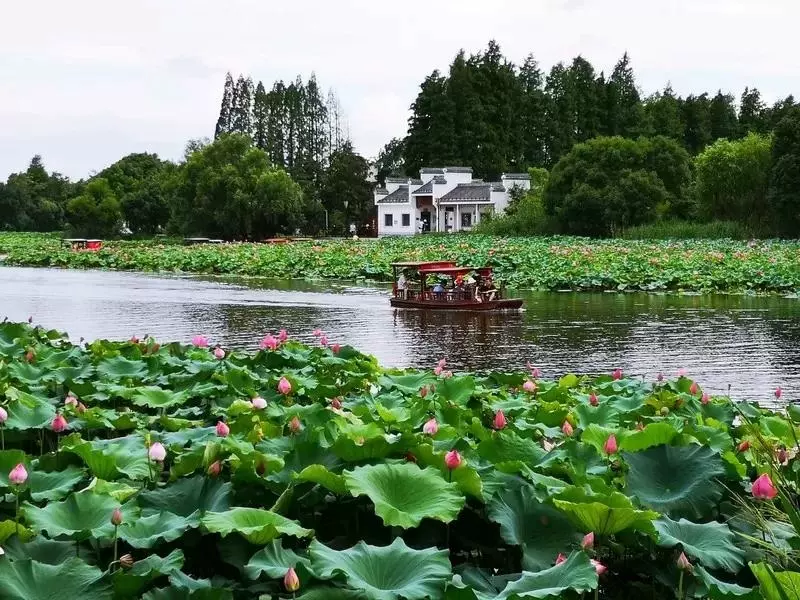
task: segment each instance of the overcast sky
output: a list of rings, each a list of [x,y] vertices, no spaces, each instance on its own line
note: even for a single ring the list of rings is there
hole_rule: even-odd
[[[266,83],[315,72],[322,86],[336,88],[348,118],[356,150],[372,158],[388,139],[405,134],[409,107],[423,78],[435,68],[445,70],[460,47],[474,53],[496,38],[506,56],[519,63],[532,51],[545,70],[580,53],[607,74],[626,49],[630,53],[639,85],[646,94],[663,87],[668,80],[680,94],[726,89],[739,96],[744,86],[757,86],[768,101],[800,91],[796,28],[800,18],[800,2],[790,0],[416,0],[397,2],[376,0],[3,0],[0,46],[0,179],[25,168],[32,154],[42,154],[47,167],[79,179],[132,152],[150,151],[171,159],[180,158],[187,139],[213,135],[225,72],[248,73]]]

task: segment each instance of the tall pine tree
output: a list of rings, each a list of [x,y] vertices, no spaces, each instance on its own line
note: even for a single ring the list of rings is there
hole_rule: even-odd
[[[741,97],[739,112],[739,134],[742,138],[750,132],[761,133],[765,133],[767,129],[767,125],[765,117],[766,106],[762,100],[758,89],[746,87]]]
[[[215,138],[231,131],[232,119],[234,88],[235,85],[231,73],[228,71],[225,81],[220,111],[215,130]]]
[[[254,143],[259,149],[267,151],[268,146],[269,109],[268,96],[264,87],[263,83],[259,81],[256,88],[253,104],[253,139]]]
[[[636,86],[634,73],[630,65],[630,61],[627,51],[616,65],[606,85],[606,117],[605,134],[610,135],[618,135],[626,137],[637,137],[642,131],[643,109],[639,93]]]
[[[738,133],[739,127],[733,95],[727,94],[723,94],[721,89],[711,101],[709,107],[709,120],[711,137],[712,141],[723,138],[731,140],[736,138]]]

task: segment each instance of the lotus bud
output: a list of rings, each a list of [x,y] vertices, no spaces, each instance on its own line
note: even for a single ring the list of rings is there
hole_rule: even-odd
[[[209,344],[208,340],[205,336],[199,335],[195,335],[192,339],[192,344],[199,348],[207,348]]]
[[[603,447],[604,452],[609,455],[614,454],[618,451],[618,446],[616,438],[614,434],[611,434],[606,441]]]
[[[293,593],[297,591],[300,587],[300,582],[294,568],[289,568],[285,575],[283,580],[284,588],[289,592]]]
[[[116,527],[122,524],[123,520],[123,516],[119,508],[115,508],[111,516],[111,523]]]
[[[438,361],[437,366],[443,369],[446,367],[447,362],[445,358],[443,358]]]
[[[268,335],[260,342],[259,347],[262,350],[268,349],[272,351],[276,350],[280,342],[270,334]]]
[[[26,362],[31,363],[35,362],[36,355],[34,351],[30,350],[26,353],[25,358]]]
[[[28,473],[23,463],[19,463],[11,470],[8,477],[9,481],[12,485],[21,486],[27,481]]]
[[[208,467],[207,472],[208,475],[215,478],[219,476],[222,468],[219,460],[215,461]]]
[[[255,396],[251,401],[252,407],[256,410],[262,410],[266,408],[267,404],[266,400],[259,396]]]
[[[410,451],[405,454],[405,457],[406,461],[410,462],[417,463],[417,457]]]
[[[288,338],[288,334],[286,329],[281,329],[279,332],[278,337],[278,341],[281,343],[286,342]]]
[[[51,424],[51,429],[56,433],[60,433],[64,431],[68,428],[68,424],[64,416],[59,413],[53,420]]]
[[[562,433],[567,437],[571,437],[572,436],[574,432],[574,428],[572,426],[569,422],[565,420],[561,428]]]
[[[556,566],[562,563],[566,562],[566,557],[561,553],[559,553],[556,558],[555,563]]]
[[[64,403],[65,406],[70,406],[77,407],[78,401],[76,397],[75,397],[70,391],[65,398]]]
[[[598,406],[599,402],[598,398],[594,392],[592,392],[589,397],[589,402],[591,406],[596,407]]]
[[[336,343],[335,343],[331,346],[331,351],[335,354],[339,354],[340,350],[341,352],[341,347],[340,344]]]
[[[663,373],[659,372],[656,379],[658,380],[656,381],[660,383],[664,381],[664,377]]]
[[[126,554],[120,557],[119,562],[120,566],[125,569],[129,569],[133,567],[135,563],[133,558],[130,554]]]
[[[292,385],[286,377],[281,377],[278,384],[277,388],[278,392],[284,395],[290,394],[292,390]]]
[[[660,410],[659,413],[662,414],[660,415],[665,417],[669,415],[670,411],[668,407],[667,406],[663,406]]]
[[[151,460],[160,463],[164,461],[166,457],[166,450],[162,443],[156,442],[150,446],[148,454]]]
[[[681,552],[676,562],[679,569],[684,571],[691,572],[693,568],[690,562],[686,556],[684,552]]]
[[[322,347],[326,347],[330,344],[326,335],[322,335],[320,338],[320,344]]]
[[[428,394],[428,390],[427,386],[422,386],[419,391],[420,397],[424,399],[427,395]]]
[[[313,336],[318,338],[322,336],[323,334],[322,330],[318,328],[312,331],[312,334]]]
[[[777,459],[780,464],[786,464],[788,459],[788,455],[787,451],[785,447],[780,447],[777,453]]]
[[[686,373],[686,369],[685,368],[681,368],[677,370],[677,375],[680,379],[680,377],[685,377]]]
[[[748,440],[743,440],[737,447],[737,451],[739,452],[743,452],[747,451],[750,447],[750,444]]]
[[[778,493],[777,489],[774,485],[769,475],[764,473],[752,484],[752,494],[754,498],[762,500],[770,500],[776,497]]]
[[[623,377],[623,373],[621,369],[618,368],[613,371],[612,376],[613,380],[621,380]]]
[[[706,405],[710,402],[710,398],[709,394],[705,393],[703,393],[701,399],[701,404]]]
[[[592,549],[594,546],[594,541],[595,537],[593,532],[590,532],[584,536],[582,540],[581,545],[582,549],[586,551]]]
[[[534,393],[536,390],[536,384],[531,380],[526,380],[523,384],[523,390],[528,393]]]
[[[256,472],[259,476],[263,476],[266,472],[266,464],[263,462],[259,461],[256,465]]]
[[[221,360],[225,358],[225,351],[221,348],[219,347],[215,348],[215,349],[213,353],[215,358],[219,360]]]
[[[607,571],[607,567],[598,561],[594,559],[590,559],[590,562],[594,568],[598,576],[603,575]]]
[[[697,383],[693,381],[689,388],[689,393],[693,396],[697,394],[699,389]]]
[[[28,321],[29,324],[32,324],[33,320],[32,314],[31,316],[29,316],[27,321]]]
[[[423,426],[423,434],[434,436],[438,432],[439,428],[438,424],[435,418],[432,418],[426,422]]]
[[[776,399],[780,399],[782,395],[782,391],[781,387],[777,387],[774,392],[775,397]]]
[[[6,422],[8,418],[8,414],[5,408],[1,407],[0,408],[0,425],[2,425]]]
[[[462,457],[456,450],[452,450],[447,452],[445,456],[445,464],[451,471],[459,467],[462,463]]]
[[[217,436],[222,437],[227,437],[230,433],[230,429],[228,425],[223,421],[219,421],[216,426],[216,432]]]
[[[502,410],[501,410],[496,413],[493,421],[493,425],[494,429],[499,430],[503,429],[507,426],[507,421],[505,416]]]
[[[298,433],[302,428],[302,426],[301,422],[297,416],[294,416],[291,420],[289,424],[289,427],[293,434],[294,433]]]
[[[331,401],[331,407],[337,410],[339,410],[342,408],[342,404],[341,400],[337,397],[338,398],[333,398]]]

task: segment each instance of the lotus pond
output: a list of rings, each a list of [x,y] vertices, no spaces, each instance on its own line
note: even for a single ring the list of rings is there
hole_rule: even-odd
[[[603,240],[570,237],[502,238],[480,235],[432,235],[356,241],[349,240],[312,242],[281,245],[242,244],[183,246],[176,240],[107,242],[100,252],[74,252],[61,248],[58,236],[26,233],[0,233],[0,254],[5,254],[7,265],[118,269],[155,272],[178,272],[285,278],[328,278],[389,281],[392,275],[390,263],[401,260],[453,260],[460,264],[494,265],[498,280],[512,288],[546,290],[628,290],[796,294],[800,288],[800,246],[797,242],[763,241],[752,244],[729,240],[653,241]]]
[[[422,371],[387,370],[351,347],[338,347],[318,331],[315,347],[271,335],[254,354],[221,348],[198,337],[193,345],[161,344],[152,339],[74,345],[56,331],[8,322],[0,324],[0,547],[0,599],[239,599],[243,598],[497,600],[529,598],[631,598],[796,598],[800,588],[797,437],[800,412],[793,406],[780,413],[706,394],[690,379],[645,382],[616,373],[592,378],[568,375],[555,382],[539,379],[535,369],[524,373],[452,374],[445,361]]]

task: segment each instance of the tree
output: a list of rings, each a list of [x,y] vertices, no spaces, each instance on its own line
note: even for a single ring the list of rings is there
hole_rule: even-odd
[[[269,100],[263,83],[259,81],[256,88],[253,106],[253,129],[254,133],[253,138],[255,146],[262,150],[268,150],[269,146]]]
[[[223,92],[220,111],[215,130],[215,138],[216,138],[231,131],[232,123],[233,102],[234,90],[234,83],[232,75],[229,71],[226,76]]]
[[[351,144],[347,141],[341,149],[332,155],[330,166],[325,176],[320,194],[322,204],[334,217],[334,221],[338,221],[336,213],[341,214],[341,219],[345,226],[348,222],[363,223],[372,212],[373,200],[371,186],[367,180],[369,165],[368,161],[353,151]]]
[[[515,142],[517,157],[515,163],[542,167],[548,163],[548,140],[546,115],[548,111],[548,97],[544,89],[544,77],[533,55],[529,55],[520,69],[519,78],[519,84],[521,91],[518,113],[518,125],[512,129],[519,137]]]
[[[253,82],[251,78],[246,79],[240,75],[235,87],[233,95],[231,115],[231,126],[230,131],[244,134],[252,137],[253,131],[252,115],[253,113]]]
[[[767,130],[766,115],[766,107],[761,98],[760,92],[755,88],[746,88],[741,96],[738,121],[739,121],[739,135],[742,137],[751,132],[758,133],[765,133]]]
[[[605,133],[612,136],[619,135],[626,137],[635,137],[642,131],[643,109],[639,93],[636,86],[634,73],[630,65],[630,61],[627,51],[616,65],[606,85],[606,114]]]
[[[67,222],[72,233],[84,237],[108,237],[118,235],[122,222],[122,214],[121,207],[108,181],[102,178],[95,178],[86,184],[82,194],[68,202],[66,208]]]
[[[684,100],[682,108],[682,120],[684,124],[684,144],[686,148],[692,155],[696,155],[712,141],[712,135],[709,111],[709,102],[707,93],[699,96],[690,95]]]
[[[682,101],[675,96],[672,87],[668,84],[664,90],[649,97],[644,104],[645,121],[644,128],[648,136],[663,136],[673,139],[683,141],[685,128],[682,118]]]
[[[717,94],[711,101],[709,107],[709,121],[711,137],[712,140],[723,139],[736,139],[739,128],[738,121],[733,96],[729,94],[723,94],[720,89]]]
[[[55,231],[64,228],[64,209],[67,202],[75,193],[79,186],[73,184],[65,177],[57,173],[48,173],[40,156],[35,155],[25,172],[11,174],[6,183],[0,187],[0,229],[26,231]]]
[[[700,216],[706,219],[731,220],[750,225],[759,225],[768,221],[767,206],[767,195],[772,158],[771,153],[771,137],[752,133],[745,138],[737,141],[719,140],[705,149],[702,153],[695,158],[696,188]]]
[[[453,106],[446,92],[447,81],[438,71],[434,71],[421,85],[419,94],[411,107],[412,114],[409,120],[409,128],[406,143],[405,165],[407,173],[418,173],[423,166],[432,165],[452,164],[454,156],[453,142],[455,135]]]
[[[377,172],[377,180],[383,185],[387,176],[402,176],[405,171],[404,157],[405,153],[405,139],[393,138],[381,150],[375,160],[375,165]]]
[[[772,167],[768,195],[768,203],[770,215],[775,231],[784,236],[797,237],[800,233],[800,108],[793,108],[778,124],[774,132],[772,151]]]

